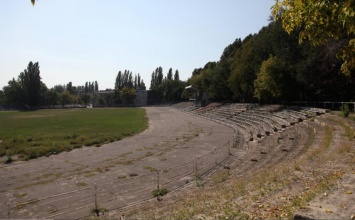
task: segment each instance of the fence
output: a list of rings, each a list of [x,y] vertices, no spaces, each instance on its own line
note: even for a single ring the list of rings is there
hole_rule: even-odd
[[[171,192],[196,179],[201,180],[206,177],[208,173],[225,165],[231,157],[231,148],[240,147],[239,139],[234,137],[233,142],[229,142],[209,153],[182,164],[162,170],[157,170],[151,173],[126,179],[110,182],[97,186],[95,185],[81,189],[37,199],[28,200],[14,204],[10,201],[4,206],[0,206],[0,218],[58,218],[82,218],[90,215],[93,211],[97,213],[125,207],[150,199],[154,198],[152,191],[157,190],[166,189]]]

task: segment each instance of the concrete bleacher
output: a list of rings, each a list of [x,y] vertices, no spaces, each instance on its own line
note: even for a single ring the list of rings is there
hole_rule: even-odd
[[[302,112],[313,114],[315,114],[316,116],[320,116],[319,115],[327,113],[327,110],[326,109],[314,108],[308,107],[304,107],[300,109],[302,109]]]
[[[324,114],[327,110],[315,108],[291,108],[279,105],[272,105],[260,106],[256,104],[245,103],[230,103],[222,105],[223,104],[215,102],[206,106],[198,108],[187,104],[181,104],[181,109],[197,116],[223,124],[233,128],[236,132],[241,134],[246,145],[250,142],[259,142],[264,139],[277,133],[283,132],[287,129],[294,127],[297,124],[317,115]]]
[[[182,110],[183,110],[187,108],[194,107],[194,102],[189,101],[187,102],[181,102],[173,105],[171,106],[177,109]]]
[[[202,114],[207,112],[217,107],[223,105],[220,103],[215,102],[211,103],[203,107],[195,109],[194,112],[194,113],[198,114]]]

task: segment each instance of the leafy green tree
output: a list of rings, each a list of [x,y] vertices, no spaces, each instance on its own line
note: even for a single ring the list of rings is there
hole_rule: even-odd
[[[8,82],[8,86],[4,86],[4,92],[6,101],[5,102],[10,105],[14,105],[18,107],[30,107],[31,109],[38,108],[41,103],[42,99],[41,88],[46,85],[42,85],[39,68],[38,62],[34,64],[30,62],[25,70],[19,74],[17,82],[15,79]]]
[[[8,85],[3,88],[3,90],[5,97],[5,104],[8,105],[13,105],[19,107],[23,107],[24,105],[24,93],[20,83],[13,78],[13,79],[8,82]]]
[[[347,76],[341,72],[342,60],[337,59],[336,55],[338,51],[338,41],[329,41],[324,45],[316,47],[312,47],[306,42],[303,43],[303,50],[298,62],[294,65],[289,67],[294,68],[295,74],[295,80],[299,85],[298,93],[302,97],[298,98],[303,101],[351,101],[355,96],[355,90],[354,85],[355,75]],[[292,85],[296,82],[293,82],[289,85]],[[307,44],[309,45],[307,49]]]
[[[96,107],[97,106],[112,106],[116,104],[117,104],[115,98],[116,100],[116,94],[114,94],[119,92],[115,90],[113,93],[109,93],[104,95],[96,94],[94,96],[93,101]]]
[[[41,80],[39,67],[38,62],[35,63],[31,62],[28,65],[27,69],[20,73],[19,78],[20,83],[25,95],[25,104],[26,104],[32,109],[37,107],[40,105],[41,97]]]
[[[228,79],[228,84],[234,94],[234,98],[242,102],[249,102],[253,101],[253,96],[254,90],[253,83],[256,78],[257,72],[259,70],[261,62],[265,59],[263,53],[262,45],[260,45],[257,36],[250,35],[244,39],[242,43],[243,45],[235,54],[231,63],[231,73]]]
[[[113,99],[113,104],[117,104],[115,105],[121,104],[122,101],[120,97],[120,92],[118,90],[114,90]]]
[[[182,94],[184,90],[187,85],[185,82],[173,80],[167,80],[162,83],[161,88],[163,95],[163,101],[168,103],[181,101],[182,99]]]
[[[85,107],[90,101],[92,96],[93,95],[91,95],[87,93],[81,93],[80,96],[81,101],[84,102]]]
[[[258,100],[265,101],[274,100],[278,98],[282,95],[283,89],[283,72],[286,70],[285,65],[281,60],[274,56],[270,56],[268,60],[262,62],[257,78],[254,82],[255,92],[254,90],[254,95]]]
[[[199,73],[192,76],[190,82],[193,86],[205,92],[207,92],[210,98],[215,101],[221,101],[230,100],[232,95],[231,91],[228,86],[228,80],[230,73],[229,64],[225,61],[221,62],[211,62],[207,63],[203,69]]]
[[[282,96],[286,92],[289,98],[294,100],[298,89],[298,82],[296,74],[296,64],[304,55],[301,54],[301,47],[297,42],[297,36],[294,34],[288,35],[283,29],[280,21],[271,21],[268,26],[262,28],[257,34],[248,36],[241,42],[238,38],[233,44],[236,48],[234,49],[227,47],[222,55],[221,60],[226,60],[231,71],[228,82],[230,88],[233,92],[233,95],[236,100],[243,102],[250,102],[254,101],[254,82],[257,78],[262,62],[268,59],[270,55],[276,56],[284,62],[290,67],[285,74],[284,80],[287,80],[288,85],[288,89],[282,91]]]
[[[66,89],[70,94],[74,94],[73,85],[72,87],[72,82],[70,82],[66,85]]]
[[[40,106],[46,106],[47,104],[47,95],[46,95],[49,90],[46,85],[42,82],[41,81],[40,90]]]
[[[223,52],[221,56],[220,61],[231,61],[231,58],[232,60],[234,56],[236,52],[236,51],[242,47],[242,42],[240,38],[237,38],[234,42],[226,47]]]
[[[46,105],[50,106],[54,106],[58,104],[59,100],[59,94],[52,88],[53,89],[49,89],[46,93],[45,95],[46,97]]]
[[[120,97],[123,103],[127,105],[132,104],[133,104],[134,101],[137,95],[135,90],[134,88],[124,87],[120,92]]]
[[[70,104],[73,100],[73,96],[71,95],[69,91],[66,90],[64,91],[60,94],[59,100],[60,98],[60,102],[63,108],[66,106],[64,105]]]
[[[53,91],[59,93],[65,92],[63,91],[65,90],[64,86],[60,85],[56,85],[53,87]]]
[[[307,39],[314,45],[323,45],[331,39],[344,39],[345,42],[342,46],[342,50],[337,56],[343,60],[341,68],[342,72],[349,76],[355,68],[355,4],[353,0],[343,0],[339,1],[329,0],[320,0],[316,1],[306,0],[278,0],[271,10],[276,19],[281,19],[284,29],[289,33],[296,30],[299,31],[299,41],[300,43]]]

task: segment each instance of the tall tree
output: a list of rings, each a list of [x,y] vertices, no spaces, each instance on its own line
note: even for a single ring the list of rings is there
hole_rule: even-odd
[[[90,87],[90,91],[93,92],[95,91],[95,87],[94,82],[92,82]]]
[[[136,88],[138,87],[137,76],[136,74],[134,78],[133,88],[137,89]]]
[[[153,89],[160,86],[162,82],[164,77],[163,75],[163,71],[162,67],[157,67],[152,73],[151,78],[151,82],[150,89]]]
[[[116,77],[115,86],[115,90],[120,91],[118,90],[122,89],[122,75],[121,71],[119,71]]]
[[[139,88],[141,88],[141,77],[139,73],[138,72],[137,83],[138,83],[137,86]]]
[[[241,49],[242,44],[242,40],[239,38],[237,38],[234,42],[226,47],[223,52],[221,56],[220,61],[225,61],[229,60],[233,58],[236,52],[240,47]]]
[[[73,89],[72,82],[69,82],[66,86],[66,90],[69,91],[70,94],[73,94],[74,93]]]
[[[167,80],[172,80],[173,78],[173,72],[172,68],[170,68],[167,74]]]
[[[143,90],[146,90],[146,87],[143,79],[142,79],[140,84],[140,88]]]
[[[203,91],[208,93],[209,97],[213,100],[218,101],[226,100],[230,99],[231,95],[231,91],[228,87],[228,78],[230,74],[230,71],[226,62],[208,62],[204,67],[199,73],[192,76],[190,82],[193,86]]]
[[[127,86],[130,88],[133,88],[133,83],[132,70],[131,72],[127,71],[129,72],[128,77],[128,82]]]
[[[84,88],[84,92],[87,93],[89,92],[89,86],[88,82],[86,82]]]
[[[179,75],[179,71],[177,70],[176,70],[174,75],[174,79],[175,81],[179,81],[180,79]]]
[[[95,92],[99,91],[99,88],[98,83],[99,82],[95,81]]]
[[[151,75],[151,78],[150,89],[154,88],[156,79],[155,78],[155,72],[153,71]]]
[[[40,103],[41,99],[41,80],[39,66],[38,62],[35,63],[31,62],[28,65],[27,69],[20,73],[19,80],[23,89],[25,96],[26,104],[32,109],[38,107]]]
[[[163,75],[163,71],[162,67],[160,67],[158,68],[157,77],[157,84],[158,86],[161,85],[162,82],[164,77]]]

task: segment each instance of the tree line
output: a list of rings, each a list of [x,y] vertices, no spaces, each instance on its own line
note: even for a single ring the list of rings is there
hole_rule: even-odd
[[[208,93],[209,97],[215,101],[278,103],[294,101],[349,101],[355,98],[355,85],[354,74],[342,74],[342,60],[337,58],[345,43],[349,41],[350,37],[344,33],[343,37],[336,39],[331,39],[320,45],[313,45],[308,40],[299,45],[299,38],[300,30],[287,33],[283,28],[281,20],[275,21],[271,16],[269,26],[264,27],[256,34],[251,34],[242,40],[238,38],[224,49],[219,61],[209,62],[202,68],[196,68],[187,82],[192,85]]]
[[[132,105],[137,95],[137,90],[146,90],[146,86],[139,73],[134,75],[130,70],[119,71],[114,82],[114,90],[107,89],[104,91],[99,91],[99,86],[97,81],[92,82],[88,81],[83,85],[79,86],[75,86],[70,82],[64,85],[56,85],[49,89],[42,81],[40,75],[40,68],[38,62],[34,63],[31,61],[23,72],[20,73],[17,79],[14,78],[8,82],[8,85],[3,87],[3,90],[0,90],[0,105],[6,108],[23,109],[30,109],[58,107],[58,105],[64,107],[71,104],[82,105],[86,106],[89,102],[96,106],[109,106]],[[180,81],[178,69],[174,74],[170,67],[166,77],[163,76],[163,71],[160,66],[152,73],[151,91],[149,91],[149,96],[152,103],[156,103],[173,102],[181,100],[181,95],[187,83]]]
[[[81,86],[73,86],[71,81],[65,85],[56,85],[51,88],[49,88],[42,82],[40,74],[40,67],[38,62],[34,63],[31,60],[25,70],[19,74],[17,79],[14,78],[8,82],[8,85],[3,87],[3,90],[0,90],[0,106],[3,106],[7,108],[24,109],[36,109],[42,107],[53,107],[59,105],[63,106],[70,104],[87,104],[92,98],[95,92],[99,91],[99,86],[97,81],[91,82],[87,82]]]
[[[172,103],[177,102],[188,99],[188,96],[184,92],[185,87],[188,85],[188,82],[180,80],[179,71],[177,70],[174,72],[172,68],[169,69],[165,77],[164,75],[162,67],[158,67],[151,73],[151,80],[150,89],[148,95],[148,104]]]
[[[139,74],[133,77],[132,72],[128,70],[118,72],[114,85],[115,89],[113,90],[107,89],[104,91],[99,91],[99,85],[97,81],[92,82],[88,81],[83,85],[79,86],[74,86],[72,82],[62,85],[56,85],[49,89],[42,81],[40,75],[40,67],[38,62],[34,63],[31,61],[23,72],[20,73],[17,79],[14,78],[8,82],[8,85],[3,87],[3,90],[0,90],[0,105],[6,108],[19,109],[32,109],[58,107],[59,104],[62,107],[72,104],[85,106],[89,103],[99,106],[131,105],[136,97],[136,90],[145,90],[146,88],[144,81]]]

